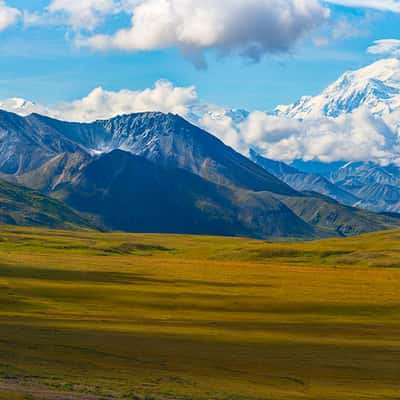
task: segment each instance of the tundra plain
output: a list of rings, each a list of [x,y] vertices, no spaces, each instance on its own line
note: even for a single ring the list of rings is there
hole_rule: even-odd
[[[390,231],[353,238],[301,243],[274,243],[247,239],[195,236],[78,232],[73,232],[2,226],[0,230],[0,400],[128,399],[263,400],[311,399],[315,400],[400,399],[400,231]]]

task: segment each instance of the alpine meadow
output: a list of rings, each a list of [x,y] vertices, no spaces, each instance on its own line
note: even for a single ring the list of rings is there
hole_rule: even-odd
[[[0,245],[1,259],[0,370],[2,399],[219,399],[394,399],[399,395],[400,297],[398,287],[400,280],[400,232],[393,231],[354,238],[295,244],[280,244],[241,239],[167,235],[81,233],[20,228],[2,228]]]
[[[400,0],[0,0],[0,400],[400,400]]]

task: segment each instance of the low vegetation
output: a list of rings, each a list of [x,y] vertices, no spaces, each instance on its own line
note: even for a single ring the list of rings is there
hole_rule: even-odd
[[[354,238],[305,243],[272,243],[247,239],[186,236],[54,231],[31,228],[1,227],[0,232],[0,400],[85,399],[172,399],[269,400],[308,399],[312,400],[399,399],[400,393],[400,231],[391,231]]]
[[[5,223],[9,225],[17,225],[43,227],[62,229],[96,229],[96,227],[81,216],[75,211],[60,201],[44,195],[20,185],[10,183],[0,179],[0,223]]]

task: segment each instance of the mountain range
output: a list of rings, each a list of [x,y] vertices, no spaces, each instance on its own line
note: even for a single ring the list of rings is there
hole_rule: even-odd
[[[289,164],[279,161],[271,160],[261,156],[252,149],[250,155],[251,159],[266,170],[293,188],[299,191],[313,191],[330,197],[343,204],[372,211],[398,213],[400,212],[400,168],[395,165],[381,166],[372,162],[365,162],[333,163],[329,167],[325,164],[319,164],[320,170],[315,163],[297,162]]]
[[[349,161],[345,160],[331,163],[324,163],[317,160],[308,161],[296,160],[286,163],[266,159],[258,154],[253,150],[250,155],[253,160],[296,190],[311,190],[331,197],[344,204],[377,212],[400,212],[400,167],[396,164],[380,163],[369,161]],[[320,94],[314,97],[308,96],[303,97],[294,104],[276,107],[273,114],[301,121],[311,120],[325,117],[333,119],[363,109],[367,110],[375,118],[387,126],[383,129],[391,129],[394,134],[400,138],[400,59],[383,59],[359,70],[347,72]],[[397,153],[394,147],[392,152]]]
[[[264,238],[308,239],[319,237],[344,236],[400,226],[398,216],[372,213],[345,206],[327,197],[311,192],[298,191],[256,163],[227,146],[217,138],[176,115],[159,113],[138,113],[90,123],[77,123],[61,121],[37,114],[24,117],[2,111],[0,115],[0,176],[13,185],[23,185],[59,202],[80,215],[83,225],[88,224],[104,229],[138,232],[161,232],[236,235]]]

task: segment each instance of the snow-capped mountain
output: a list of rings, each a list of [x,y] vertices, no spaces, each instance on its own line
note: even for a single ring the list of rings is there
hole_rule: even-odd
[[[46,107],[39,105],[31,101],[21,98],[14,97],[16,98],[11,98],[1,101],[0,102],[0,110],[2,110],[15,113],[22,116],[26,116],[34,113],[38,113],[48,115],[49,111]]]
[[[289,105],[284,105],[278,106],[275,110],[275,114],[297,119],[318,118],[322,116],[332,117],[334,118],[340,115],[350,113],[361,107],[366,107],[372,114],[383,118],[393,126],[394,120],[391,116],[395,113],[400,113],[400,60],[392,58],[380,60],[364,68],[354,71],[344,73],[340,78],[320,94],[314,97],[303,97],[296,103]],[[397,129],[400,126],[395,124]]]

